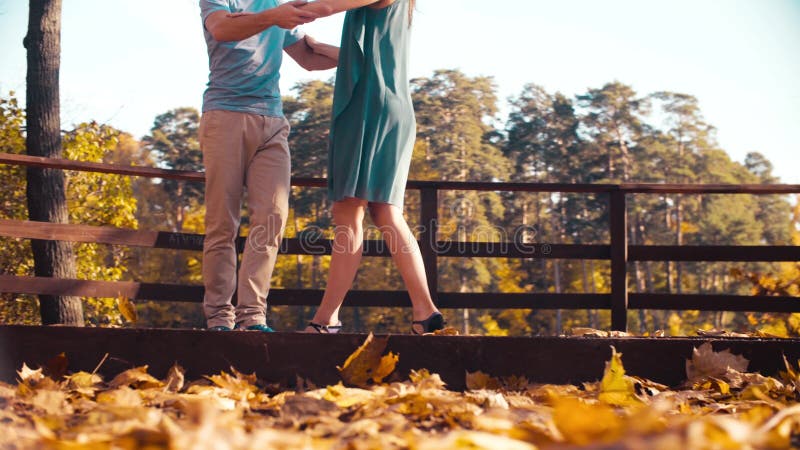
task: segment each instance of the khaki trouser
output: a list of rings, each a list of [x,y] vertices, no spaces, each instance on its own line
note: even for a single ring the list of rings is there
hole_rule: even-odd
[[[203,113],[200,125],[199,134],[206,176],[205,197],[206,212],[205,221],[206,234],[203,252],[203,276],[205,288],[204,309],[208,327],[238,325],[242,327],[266,323],[266,299],[270,286],[270,282],[288,213],[288,201],[290,190],[290,155],[287,141],[290,128],[287,119],[228,111],[215,110]],[[243,196],[246,187],[249,211],[250,229],[237,278],[235,241],[238,235]],[[238,302],[234,310],[232,298],[238,282]]]

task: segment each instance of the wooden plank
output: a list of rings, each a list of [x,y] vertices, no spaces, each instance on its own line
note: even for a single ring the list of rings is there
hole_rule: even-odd
[[[202,251],[204,235],[198,234],[124,229],[111,227],[0,219],[0,236],[29,239],[57,240],[115,245],[125,245],[141,247],[195,251]],[[610,251],[608,245],[526,244],[508,242],[462,242],[438,241],[433,255],[451,257],[563,258],[568,259],[608,259]],[[332,242],[323,236],[308,233],[298,238],[284,238],[280,250],[280,254],[330,255]],[[365,240],[364,245],[364,256],[379,257],[390,257],[390,253],[383,240]],[[419,243],[423,253],[430,247],[427,243],[432,237],[425,233]],[[245,237],[240,237],[237,242],[237,249],[242,252],[245,242]]]
[[[409,181],[407,187],[411,189],[423,189],[427,188],[443,190],[525,192],[600,193],[618,191],[629,193],[660,194],[668,193],[689,194],[785,194],[800,193],[800,185],[770,184],[686,184],[651,183],[600,184],[532,183],[492,182]],[[31,167],[50,168],[157,178],[204,182],[203,172],[181,171],[138,166],[127,166],[99,163],[82,162],[56,158],[48,158],[4,153],[0,153],[0,164],[11,164]],[[293,186],[316,187],[325,187],[326,179],[297,177],[292,180]]]
[[[115,298],[121,296],[131,299],[159,301],[186,302],[202,303],[204,290],[202,286],[153,283],[71,280],[40,277],[18,277],[10,275],[0,275],[0,292],[35,295],[73,295],[83,297]],[[475,293],[440,293],[439,307],[444,308],[482,308],[577,309],[608,309],[610,304],[610,296],[603,294],[555,294],[539,293],[517,294]],[[408,307],[411,303],[406,291],[368,290],[355,290],[349,292],[345,299],[345,307]],[[268,303],[275,305],[314,306],[319,305],[324,291],[311,289],[271,289]]]
[[[800,185],[791,184],[681,184],[659,183],[624,183],[619,185],[619,189],[627,193],[652,194],[666,194],[670,193],[681,194],[747,194],[760,195],[789,194],[800,193]]]
[[[0,153],[0,163],[5,164],[23,165],[29,167],[62,169],[89,172],[137,176],[198,182],[204,182],[204,176],[201,172],[173,170],[139,166],[128,166],[100,163],[77,161],[58,158],[50,158],[4,153]]]
[[[696,294],[661,294],[657,293],[637,294],[631,293],[629,301],[629,308],[638,309],[685,310],[720,311],[771,312],[800,312],[800,297],[776,297],[754,296],[724,295]]]
[[[441,257],[488,257],[521,258],[574,259],[579,260],[583,259],[604,260],[610,259],[611,253],[609,245],[558,244],[538,243],[492,242],[463,242],[437,241],[437,254]]]
[[[41,277],[21,277],[10,275],[0,275],[0,292],[9,293],[35,295],[71,295],[83,297],[116,298],[122,296],[132,299],[184,302],[202,302],[203,290],[202,286],[149,283],[143,283],[128,281],[107,281],[64,279]]]
[[[363,342],[365,336],[358,334],[323,335],[288,332],[269,333],[249,332],[210,332],[198,330],[109,329],[97,328],[0,326],[0,380],[10,383],[16,382],[16,371],[24,362],[33,367],[40,366],[62,352],[66,354],[69,372],[92,371],[108,353],[98,372],[107,379],[126,369],[147,364],[152,375],[162,379],[176,361],[187,370],[187,379],[192,380],[234,368],[245,373],[255,373],[262,381],[294,386],[298,376],[322,386],[338,383],[337,367]],[[685,381],[685,362],[694,348],[710,341],[715,351],[729,350],[750,360],[748,370],[775,376],[783,367],[783,354],[791,361],[800,359],[800,341],[795,339],[655,338],[573,338],[535,337],[430,336],[391,335],[386,349],[400,355],[396,377],[406,379],[411,369],[425,368],[440,375],[450,389],[465,390],[465,373],[480,370],[495,376],[524,376],[534,383],[576,384],[600,379],[613,346],[621,353],[627,374],[674,386]]]
[[[649,246],[629,246],[629,261],[757,261],[761,262],[774,261],[800,261],[800,246],[718,246],[690,245],[678,246],[666,245],[660,246],[653,245]]]
[[[610,193],[609,204],[611,251],[611,314],[612,330],[627,331],[628,288],[627,283],[627,250],[628,246],[627,235],[627,220],[626,197],[624,192],[619,191]]]
[[[461,308],[490,309],[494,308],[503,309],[611,309],[611,294],[576,294],[530,293],[444,293],[440,292],[438,306],[442,308]]]

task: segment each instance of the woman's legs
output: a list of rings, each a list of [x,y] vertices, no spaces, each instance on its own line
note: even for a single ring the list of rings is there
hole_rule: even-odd
[[[413,321],[428,319],[433,313],[438,311],[432,300],[426,279],[426,275],[422,258],[418,243],[413,235],[404,218],[401,209],[388,203],[369,203],[369,210],[373,223],[380,229],[403,279],[412,302]]]
[[[363,244],[363,220],[367,203],[366,201],[354,198],[348,198],[334,203],[332,210],[335,227],[331,262],[327,280],[327,284],[322,301],[314,316],[312,322],[319,325],[336,325],[339,320],[339,310],[346,294],[352,285],[361,259]],[[315,331],[312,327],[307,327],[305,331]]]

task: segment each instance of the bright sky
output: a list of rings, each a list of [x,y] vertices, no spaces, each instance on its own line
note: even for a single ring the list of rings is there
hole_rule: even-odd
[[[517,94],[525,83],[533,82],[571,96],[615,79],[633,86],[641,95],[665,89],[697,96],[708,122],[716,126],[721,146],[740,162],[748,151],[760,151],[772,161],[783,182],[800,184],[798,127],[800,123],[800,0],[557,0],[418,0],[412,56],[412,76],[428,76],[437,68],[459,68],[469,75],[492,75],[496,79],[501,99]],[[179,106],[199,107],[207,76],[207,61],[196,0],[135,1],[127,0],[65,0],[63,4],[62,65],[62,120],[66,126],[91,119],[109,123],[138,137],[147,133],[156,115]],[[0,0],[0,96],[13,89],[23,98],[26,62],[22,42],[27,26],[27,0]],[[333,77],[333,71],[309,73],[288,61],[283,69],[282,88],[285,94],[297,81]],[[306,25],[306,31],[321,40],[338,44],[341,16]]]

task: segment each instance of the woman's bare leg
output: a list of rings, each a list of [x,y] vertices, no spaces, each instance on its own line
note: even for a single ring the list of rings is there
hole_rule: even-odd
[[[424,264],[418,244],[403,216],[401,209],[386,203],[369,203],[369,210],[373,221],[380,230],[403,279],[412,302],[413,320],[425,320],[438,310],[434,304],[427,284]]]
[[[312,322],[321,325],[336,325],[339,320],[339,311],[347,291],[351,288],[361,259],[363,244],[363,220],[367,203],[366,201],[354,198],[347,199],[334,203],[332,210],[335,225],[332,255],[327,281],[327,285],[320,305],[316,312]],[[316,331],[312,328],[308,327],[305,331]]]

